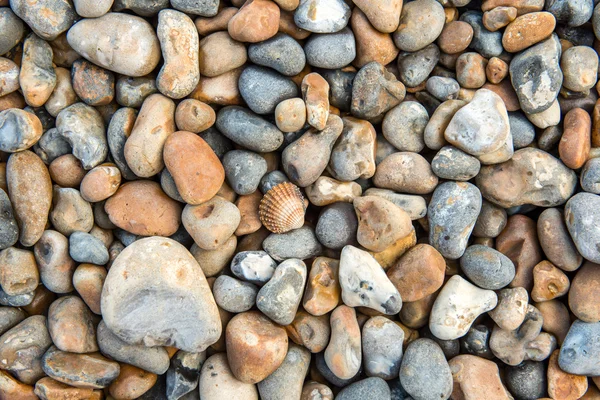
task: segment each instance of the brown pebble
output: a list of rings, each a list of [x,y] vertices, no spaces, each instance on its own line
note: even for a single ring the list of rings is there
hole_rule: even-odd
[[[448,54],[454,54],[462,52],[468,47],[472,40],[473,36],[473,29],[470,24],[463,21],[454,21],[445,25],[437,41],[441,51]]]
[[[410,302],[417,301],[435,292],[442,286],[446,269],[446,262],[440,253],[433,247],[427,244],[419,244],[406,252],[394,266],[388,270],[387,275],[400,294],[403,301]]]
[[[509,52],[518,52],[543,40],[550,36],[554,30],[556,23],[554,15],[548,12],[533,12],[521,16],[517,18],[507,26],[503,34],[502,43],[505,50]]]
[[[36,395],[45,400],[75,400],[92,399],[93,389],[89,388],[76,388],[57,381],[49,377],[45,377],[36,382],[34,391]]]
[[[241,218],[239,225],[234,234],[237,236],[243,236],[255,232],[261,228],[262,224],[258,212],[261,199],[262,199],[262,193],[258,190],[251,194],[240,196],[235,203],[240,212]]]
[[[486,70],[487,60],[477,53],[473,52],[468,52],[460,55],[456,63],[456,75],[458,83],[464,88],[477,89],[483,86],[486,81]]]
[[[83,263],[78,266],[73,275],[73,284],[75,289],[93,313],[101,316],[100,302],[101,304],[101,296],[103,285],[107,275],[106,267],[96,265]]]
[[[296,26],[294,20],[294,13],[289,11],[281,10],[280,13],[279,28],[279,32],[285,33],[297,40],[302,40],[306,38],[312,33]]]
[[[588,158],[591,146],[591,130],[592,124],[590,116],[583,108],[573,108],[565,115],[563,123],[564,129],[558,148],[561,161],[568,167],[572,169],[579,169],[584,165]]]
[[[115,93],[115,78],[113,73],[84,59],[80,59],[75,62],[72,67],[72,87],[77,96],[88,105],[95,106],[107,105],[113,100]]]
[[[455,21],[459,19],[459,13],[457,8],[455,7],[446,7],[444,8],[445,18],[445,23],[448,24]]]
[[[543,317],[543,331],[547,332],[555,336],[559,345],[563,342],[570,328],[570,322],[569,311],[565,305],[559,300],[551,300],[539,303],[535,303],[534,306],[539,310]]]
[[[19,242],[26,247],[33,246],[42,235],[46,225],[52,201],[52,185],[48,170],[40,158],[33,152],[27,150],[11,154],[8,161],[6,173],[8,185],[8,191],[15,216],[20,228]]]
[[[198,85],[188,97],[210,104],[227,105],[237,105],[244,104],[238,89],[238,80],[244,68],[240,68],[233,70],[213,78],[205,77],[201,76]]]
[[[69,236],[76,231],[88,232],[92,229],[94,216],[92,208],[90,204],[82,198],[78,190],[70,188],[61,188],[55,184],[53,192],[53,207],[50,215],[50,219],[55,229],[64,235]]]
[[[401,322],[409,328],[414,329],[420,329],[428,324],[430,314],[434,303],[437,296],[437,292],[435,292],[419,300],[411,302],[403,302],[403,304],[399,316]]]
[[[483,85],[483,89],[487,89],[492,91],[501,97],[504,103],[506,108],[508,112],[520,110],[520,105],[515,91],[511,84],[510,79],[505,79],[497,84],[487,83]]]
[[[596,101],[593,109],[592,116],[591,144],[593,148],[600,147],[600,99]]]
[[[427,194],[433,192],[438,183],[438,178],[432,171],[431,166],[427,160],[419,154],[410,152],[397,152],[386,157],[378,166],[372,182],[379,188],[391,189],[400,193],[417,194]],[[411,165],[410,169],[406,168],[406,165]]]
[[[4,96],[0,97],[0,112],[11,108],[16,108],[23,109],[26,105],[25,101],[21,93],[17,91],[18,92],[13,92]]]
[[[239,8],[233,7],[225,7],[220,10],[216,16],[212,17],[200,17],[196,18],[194,22],[199,34],[205,36],[218,31],[226,31],[229,21],[237,12]]]
[[[450,359],[449,364],[454,384],[451,398],[456,399],[474,400],[478,399],[495,400],[505,400],[512,399],[511,395],[503,384],[500,378],[500,372],[496,363],[474,355],[466,354],[462,354]]]
[[[280,9],[275,3],[269,0],[248,0],[230,20],[228,24],[228,32],[233,39],[242,42],[247,42],[254,43],[266,40],[274,36],[277,32],[279,27]]]
[[[154,386],[157,380],[157,375],[127,364],[121,363],[119,375],[109,386],[109,392],[115,399],[130,400],[136,399],[141,396]]]
[[[409,235],[412,229],[412,222],[408,214],[402,209],[391,202],[381,197],[375,196],[365,196],[354,199],[353,205],[358,218],[358,223],[357,240],[363,247],[376,252],[382,251],[399,240]]]
[[[61,350],[76,353],[86,353],[98,351],[95,328],[92,314],[83,301],[78,296],[64,296],[53,302],[49,309],[48,316],[48,329],[52,338],[53,343]]]
[[[568,277],[563,272],[548,261],[544,260],[534,267],[533,272],[534,285],[531,294],[532,301],[541,302],[546,301],[563,296],[568,292],[570,284]]]
[[[197,133],[204,131],[214,125],[216,118],[215,110],[207,104],[195,99],[186,99],[178,103],[175,114],[175,119],[176,125],[179,130]]]
[[[85,176],[86,172],[81,163],[73,154],[65,154],[52,161],[49,166],[49,172],[50,176],[54,182],[63,187],[74,188],[78,187]]]
[[[317,257],[313,262],[310,271],[303,299],[303,305],[304,309],[313,315],[318,316],[324,315],[333,310],[338,304],[340,300],[341,290],[338,277],[339,260],[325,257]]]
[[[285,329],[274,323],[260,312],[253,311],[239,314],[232,318],[226,329],[227,356],[232,372],[238,380],[247,383],[258,383],[268,376],[280,366],[284,359],[288,348],[288,339]]]
[[[489,82],[493,84],[497,84],[507,77],[508,73],[508,64],[500,58],[496,57],[491,57],[486,66],[486,76]]]
[[[14,296],[33,292],[40,282],[38,269],[33,251],[24,250],[13,247],[10,247],[0,251],[0,285],[5,293],[10,296]]]
[[[600,269],[598,265],[587,261],[577,272],[573,280],[568,296],[568,303],[572,313],[579,319],[585,322],[591,322],[595,323],[600,321]]]
[[[34,392],[34,387],[29,385],[23,384],[13,377],[6,371],[0,370],[0,397],[4,400],[39,400],[38,396]]]
[[[375,252],[369,251],[369,252],[384,270],[387,270],[395,264],[402,255],[416,244],[417,240],[416,236],[416,232],[413,228],[410,234],[405,237],[400,239],[381,252]]]
[[[295,343],[305,347],[312,353],[318,353],[324,350],[329,342],[330,332],[329,318],[327,315],[315,316],[301,310],[297,312],[293,322],[289,325],[285,326],[289,338]]]
[[[386,0],[374,2],[369,0],[353,0],[353,3],[366,15],[373,26],[379,31],[385,33],[393,33],[398,27],[403,4],[403,0]]]
[[[133,234],[145,236],[169,236],[176,232],[179,226],[181,219],[182,205],[168,197],[162,190],[158,183],[146,180],[139,180],[126,183],[119,188],[115,194],[106,201],[105,210],[112,222],[117,226]]]
[[[517,9],[513,7],[500,6],[485,12],[482,19],[483,24],[488,31],[494,32],[506,26],[513,21],[514,21],[517,16]]]
[[[558,363],[559,350],[555,350],[550,357],[547,371],[548,389],[548,393],[552,399],[569,400],[576,400],[582,397],[588,389],[588,380],[586,376],[580,376],[567,373],[561,370]]]
[[[213,33],[201,40],[199,52],[200,58],[200,74],[209,77],[215,77],[222,74],[242,66],[247,62],[247,53],[246,48],[243,43],[235,40],[231,37],[227,31],[222,31]]]
[[[373,27],[369,20],[359,7],[355,7],[352,12],[350,21],[350,25],[355,36],[356,46],[356,56],[352,64],[358,68],[362,67],[370,62],[375,61],[381,64],[386,65],[393,61],[397,57],[399,50],[394,44],[392,37],[389,33],[383,33]]]
[[[113,195],[117,190],[121,182],[121,174],[119,169],[113,163],[106,163],[95,167],[87,173],[81,182],[80,190],[82,198],[89,202],[98,202],[106,199]]]
[[[200,204],[211,199],[218,191],[225,180],[225,173],[222,164],[212,149],[204,140],[194,133],[183,131],[179,131],[170,135],[165,142],[163,151],[164,163],[171,174],[177,186],[177,190],[186,203],[194,205]]]
[[[56,294],[52,292],[42,285],[39,285],[33,293],[33,298],[31,303],[26,306],[22,307],[30,316],[35,315],[47,315],[49,307],[56,299]]]

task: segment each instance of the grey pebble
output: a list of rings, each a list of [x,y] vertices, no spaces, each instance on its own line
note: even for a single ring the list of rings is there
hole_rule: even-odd
[[[204,140],[205,140],[219,159],[222,159],[226,153],[234,149],[234,145],[232,141],[220,132],[215,127],[211,127],[206,130],[198,134]]]
[[[356,235],[358,227],[358,220],[352,203],[337,202],[325,207],[321,212],[316,227],[315,231],[317,238],[321,244],[328,248],[336,250],[340,250],[346,245],[356,243]]]
[[[88,233],[77,231],[71,234],[69,238],[69,253],[71,257],[74,260],[81,263],[89,263],[99,265],[105,265],[109,260],[108,250],[102,241]]]
[[[516,366],[507,366],[505,369],[505,383],[508,390],[518,399],[531,400],[536,400],[546,396],[546,391],[547,383],[545,366],[543,362],[531,361],[527,360]]]
[[[600,158],[593,158],[588,160],[581,171],[580,179],[580,183],[584,191],[596,194],[600,194]]]
[[[154,93],[158,93],[155,79],[152,77],[131,77],[123,75],[118,78],[116,83],[115,90],[116,93],[115,98],[117,103],[125,107],[140,108],[145,98]]]
[[[538,138],[538,145],[540,149],[550,153],[558,144],[561,138],[563,133],[563,129],[560,125],[556,125],[545,128],[541,134]]]
[[[338,393],[336,400],[391,400],[391,394],[389,386],[384,379],[377,377],[372,377],[363,379],[347,386]]]
[[[335,33],[312,34],[307,40],[304,46],[304,50],[308,64],[314,67],[330,69],[337,69],[342,68],[350,64],[356,56],[356,47],[354,35],[350,29],[345,28],[340,31]]]
[[[262,177],[260,182],[259,187],[262,193],[265,194],[274,187],[281,183],[285,182],[289,182],[289,180],[285,174],[279,170],[275,170],[267,173]]]
[[[586,259],[595,263],[600,263],[600,196],[590,193],[580,192],[569,199],[565,206],[565,219],[568,230],[580,254]]]
[[[295,25],[302,29],[316,33],[329,33],[336,32],[347,26],[351,13],[350,7],[342,0],[301,0],[299,5],[294,12],[294,19]]]
[[[269,68],[251,65],[244,69],[239,78],[238,83],[239,92],[251,110],[258,114],[268,114],[273,113],[276,107],[281,101],[295,97],[299,94],[298,88],[292,80]]]
[[[247,109],[239,106],[227,106],[218,111],[216,121],[216,126],[223,135],[235,143],[249,150],[260,152],[268,152],[276,150],[280,147],[283,142],[283,133],[274,125],[268,122],[258,115]]]
[[[0,250],[3,250],[13,245],[17,242],[19,234],[19,229],[13,213],[11,202],[6,192],[0,188]]]
[[[212,17],[218,14],[220,0],[169,0],[172,7],[178,10],[188,14],[198,15],[204,17]]]
[[[19,308],[11,307],[0,307],[0,335],[2,335],[25,319],[27,317],[27,313],[23,310]]]
[[[398,378],[391,380],[387,381],[388,385],[390,389],[391,396],[391,400],[412,400],[412,399],[409,394],[405,391],[400,382],[399,378]]]
[[[481,165],[480,161],[477,158],[470,155],[453,146],[443,146],[438,152],[433,159],[431,164],[432,170],[439,178],[458,181],[467,181],[475,177],[479,172]]]
[[[306,59],[304,51],[301,45],[292,37],[284,33],[279,33],[271,38],[261,42],[251,44],[248,48],[248,56],[251,61],[256,64],[272,68],[284,75],[289,76],[293,76],[299,74],[304,68],[306,63]]]
[[[13,12],[21,19],[41,38],[48,41],[53,40],[72,26],[78,17],[70,1],[43,0],[33,2],[26,0],[11,0],[10,5]]]
[[[362,331],[362,349],[366,375],[372,377],[376,377],[387,380],[392,379],[398,376],[403,353],[402,346],[405,334],[403,330],[394,322],[382,316],[371,317],[363,326]]]
[[[420,152],[425,148],[424,135],[425,128],[429,121],[429,116],[426,109],[419,103],[415,101],[404,101],[386,113],[382,123],[382,129],[383,135],[387,141],[400,151]]]
[[[447,360],[449,360],[456,356],[460,354],[460,343],[459,339],[455,339],[447,340],[437,338],[436,336],[432,334],[428,327],[423,327],[423,333],[422,337],[430,339],[434,341],[439,345]]]
[[[513,148],[516,150],[529,146],[535,139],[536,134],[534,125],[531,123],[523,113],[518,111],[516,112],[508,112],[510,130],[513,140]]]
[[[72,150],[70,145],[62,136],[58,129],[53,128],[44,132],[38,142],[32,147],[35,152],[42,160],[45,164],[49,164],[54,160],[59,157],[66,154],[70,154]]]
[[[293,321],[301,301],[306,280],[307,274],[307,268],[303,261],[299,259],[287,259],[280,264],[276,269],[272,277],[260,290],[256,298],[256,304],[258,309],[275,322],[281,325],[289,325]]]
[[[183,396],[193,391],[198,387],[200,372],[203,364],[206,359],[206,352],[194,353],[179,350],[173,357],[169,368],[166,374],[166,390],[167,400],[174,400],[179,399]]]
[[[555,16],[557,23],[564,24],[571,27],[575,27],[580,26],[589,21],[594,10],[594,6],[593,2],[585,0],[548,0],[545,5],[545,10],[551,13]]]
[[[17,295],[11,295],[6,294],[0,287],[0,305],[7,306],[17,307],[21,307],[29,305],[33,300],[35,292]]]
[[[9,7],[2,7],[0,10],[0,32],[3,32],[0,36],[0,55],[3,55],[17,45],[23,37],[25,30],[25,25],[21,19],[15,15]]]
[[[249,310],[254,306],[258,290],[256,286],[251,283],[238,280],[238,279],[225,275],[221,275],[214,282],[212,290],[215,300],[218,306],[227,311],[234,313],[241,313]]]
[[[169,355],[164,347],[148,347],[144,345],[135,345],[124,342],[109,329],[102,320],[98,326],[96,334],[99,348],[103,354],[117,361],[126,363],[156,374],[163,374],[168,370],[170,363]]]
[[[338,108],[343,111],[349,111],[351,106],[352,88],[352,84],[357,72],[338,69],[334,70],[320,70],[319,72],[323,78],[327,81],[330,87],[329,98],[330,104]]]
[[[263,248],[274,260],[281,261],[291,258],[304,259],[314,257],[322,253],[322,246],[319,242],[312,228],[306,225],[301,228],[282,234],[271,233],[263,242]]]
[[[388,156],[398,151],[398,149],[391,144],[382,134],[377,134],[377,140],[375,160],[376,166]]]
[[[118,229],[114,229],[113,233],[122,244],[127,247],[139,239],[137,235],[134,234],[119,228]]]
[[[444,101],[457,98],[460,87],[459,83],[454,79],[449,77],[435,76],[431,76],[426,83],[426,90],[433,96],[440,101]]]
[[[232,189],[239,195],[247,195],[253,193],[257,189],[261,179],[267,171],[267,162],[263,157],[256,153],[244,150],[233,150],[224,155],[223,162],[226,177]]]
[[[480,357],[493,360],[494,356],[489,346],[489,341],[491,334],[490,329],[484,325],[474,325],[469,330],[466,335],[459,339],[460,345],[463,353],[468,353]]]
[[[498,290],[505,287],[514,279],[515,273],[515,267],[512,261],[508,257],[496,250],[487,246],[481,245],[472,245],[466,249],[460,261],[461,269],[472,282],[483,289]]]
[[[576,319],[571,326],[565,339],[560,349],[558,361],[560,368],[567,373],[578,375],[596,376],[600,375],[600,363],[597,362],[600,358],[600,322],[588,323]]]
[[[417,339],[409,344],[404,354],[399,375],[402,386],[415,400],[448,399],[452,392],[453,384],[452,375],[448,364],[441,349],[437,343],[430,339]]]
[[[477,237],[489,238],[493,238],[497,237],[506,225],[508,216],[506,210],[486,200],[483,200],[481,209],[477,221],[473,230],[473,235]]]
[[[182,203],[185,203],[185,200],[181,196],[176,186],[174,179],[170,173],[167,168],[163,168],[160,174],[160,184],[163,191],[171,198]]]
[[[494,32],[488,31],[483,24],[483,13],[479,11],[474,11],[470,10],[461,15],[460,20],[470,24],[473,29],[473,37],[469,47],[477,51],[482,56],[486,58],[497,57],[503,52],[502,39],[502,32],[498,31]]]
[[[231,262],[230,269],[234,275],[241,279],[255,284],[261,286],[270,280],[278,264],[264,251],[243,251],[236,254]]]
[[[437,45],[432,43],[422,49],[415,52],[404,52],[399,55],[397,60],[400,79],[406,86],[412,88],[418,86],[426,80],[439,61],[440,51]]]
[[[266,378],[257,384],[261,400],[297,399],[301,399],[303,384],[310,365],[311,357],[311,353],[305,348],[289,342],[288,351],[281,365],[272,373]]]
[[[113,161],[120,171],[123,178],[127,180],[132,180],[137,179],[137,177],[127,164],[124,153],[125,144],[131,132],[138,113],[135,109],[128,107],[123,107],[115,112],[108,126],[107,133],[107,142]]]

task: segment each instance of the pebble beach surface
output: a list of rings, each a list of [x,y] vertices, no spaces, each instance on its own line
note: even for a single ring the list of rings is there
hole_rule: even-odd
[[[591,0],[0,0],[0,400],[600,400],[600,98],[600,3]]]

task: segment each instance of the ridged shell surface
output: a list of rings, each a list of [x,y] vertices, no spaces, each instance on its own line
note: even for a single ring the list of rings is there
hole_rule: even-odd
[[[264,226],[270,231],[274,233],[284,233],[304,226],[304,217],[306,209],[301,191],[297,186],[289,182],[283,182],[274,187],[265,194],[259,205],[259,217]]]

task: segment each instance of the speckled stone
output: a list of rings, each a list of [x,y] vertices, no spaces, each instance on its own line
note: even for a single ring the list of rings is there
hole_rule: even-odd
[[[261,288],[256,297],[256,306],[267,316],[280,325],[287,325],[292,322],[301,301],[307,274],[306,266],[300,259],[287,259],[278,266],[270,280]]]
[[[234,142],[250,150],[258,152],[268,152],[273,151],[279,148],[283,142],[283,133],[272,124],[263,119],[249,110],[238,106],[230,106],[220,109],[217,115],[216,126],[223,135]]]
[[[382,316],[376,316],[371,318],[363,325],[362,332],[362,342],[365,370],[367,376],[373,377],[377,377],[388,380],[397,377],[399,372],[403,353],[401,344],[404,340],[404,331],[397,324]]]
[[[251,44],[248,48],[248,56],[251,61],[256,64],[272,68],[284,75],[289,76],[293,76],[300,73],[306,65],[306,57],[302,46],[292,37],[284,33],[278,33],[274,37],[262,42]]]
[[[324,246],[332,249],[339,250],[347,245],[356,243],[356,235],[358,227],[358,220],[352,204],[340,202],[336,202],[324,208],[321,213],[315,229],[315,233],[318,239]]]
[[[414,400],[445,399],[449,398],[452,391],[453,383],[451,371],[449,366],[440,347],[433,340],[424,338],[415,340],[409,344],[403,357],[399,376],[401,385],[410,395]]]
[[[452,146],[445,146],[440,149],[431,162],[431,166],[432,170],[439,178],[457,181],[467,181],[475,177],[479,172],[481,165],[480,161],[476,158]]]
[[[461,269],[470,280],[481,288],[495,290],[503,288],[509,284],[513,279],[515,275],[515,267],[511,260],[503,254],[491,248],[481,245],[472,245],[467,248],[460,260]]]
[[[350,64],[356,58],[356,47],[354,34],[349,28],[345,28],[340,31],[335,33],[322,33],[312,34],[306,42],[304,49],[307,62],[310,66],[329,69],[335,69],[342,68]]]
[[[386,381],[378,377],[370,377],[353,383],[343,388],[336,397],[336,400],[347,400],[376,399],[383,399],[381,400],[391,399],[390,389]]]
[[[560,350],[558,361],[560,368],[564,371],[571,374],[594,376],[600,375],[600,367],[596,361],[600,355],[600,322],[588,323],[579,320],[575,320],[572,324]]]
[[[584,258],[595,263],[600,263],[600,250],[597,245],[600,241],[600,229],[595,222],[600,218],[600,211],[598,208],[600,204],[600,196],[585,192],[579,193],[569,199],[565,207],[565,219],[567,227],[576,247]]]
[[[423,135],[426,127],[429,121],[429,117],[426,110],[420,103],[413,101],[404,101],[386,113],[382,123],[382,128],[383,136],[396,148],[401,151],[421,152],[425,146]]]
[[[268,68],[260,66],[247,66],[240,76],[238,83],[240,94],[252,111],[258,114],[269,114],[274,112],[275,108],[281,101],[298,96],[298,88],[290,79]]]

